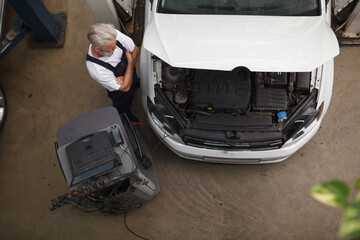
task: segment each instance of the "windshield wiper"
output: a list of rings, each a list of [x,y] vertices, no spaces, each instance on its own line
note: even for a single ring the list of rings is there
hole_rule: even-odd
[[[188,12],[181,11],[177,10],[164,8],[160,8],[159,11],[159,13],[175,14],[188,14]]]
[[[313,10],[304,11],[302,12],[298,12],[290,14],[288,15],[293,16],[316,16],[320,15],[319,11],[317,9],[313,9]]]
[[[203,5],[198,5],[197,7],[200,9],[205,9],[218,10],[233,11],[236,9],[234,7],[226,6],[219,6]]]

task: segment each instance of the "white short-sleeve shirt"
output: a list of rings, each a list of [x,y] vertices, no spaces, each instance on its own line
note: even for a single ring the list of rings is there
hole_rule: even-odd
[[[116,79],[113,72],[98,64],[94,63],[90,61],[86,61],[86,65],[89,73],[91,77],[99,83],[109,91],[115,91],[119,90],[120,86],[116,83]],[[108,63],[114,67],[121,61],[121,57],[124,52],[117,46],[113,54],[109,57],[102,57],[98,58],[98,59]],[[124,47],[128,52],[133,52],[135,45],[131,38],[116,30],[117,34],[116,38]],[[88,52],[90,56],[94,57],[91,52],[91,44],[90,44]]]

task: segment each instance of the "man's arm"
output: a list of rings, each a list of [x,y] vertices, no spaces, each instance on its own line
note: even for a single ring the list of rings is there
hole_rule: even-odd
[[[125,71],[124,76],[120,76],[116,78],[116,82],[119,84],[120,82],[120,86],[119,91],[123,91],[126,92],[130,90],[133,78],[134,63],[132,55],[133,54],[127,51],[125,52],[128,62],[127,67]]]
[[[132,56],[134,64],[135,65],[136,65],[139,53],[139,49],[135,44],[134,49],[132,52]]]
[[[117,30],[116,29],[117,35],[116,39],[124,46],[126,50],[130,51],[132,54],[132,56],[134,63],[135,66],[138,58],[139,52],[139,48],[138,48],[130,37],[124,34]],[[134,45],[134,49],[133,47]]]

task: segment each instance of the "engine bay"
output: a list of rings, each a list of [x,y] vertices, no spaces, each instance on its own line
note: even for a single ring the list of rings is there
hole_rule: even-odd
[[[160,87],[169,100],[177,109],[189,124],[212,126],[257,127],[271,127],[278,124],[281,120],[278,115],[279,112],[285,112],[285,118],[291,114],[296,108],[310,93],[314,89],[315,81],[312,72],[252,72],[248,69],[244,67],[238,67],[231,71],[224,71],[193,69],[174,68],[162,62]]]

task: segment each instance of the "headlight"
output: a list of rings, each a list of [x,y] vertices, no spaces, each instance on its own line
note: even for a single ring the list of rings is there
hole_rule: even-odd
[[[174,140],[178,142],[183,143],[182,139],[180,137],[176,131],[176,121],[175,117],[170,114],[164,114],[163,110],[167,111],[165,107],[162,108],[160,104],[155,105],[148,96],[147,98],[147,108],[150,116],[153,120],[156,125],[163,131],[165,135],[170,137]]]
[[[286,133],[286,138],[287,140],[292,138],[294,140],[301,136],[304,132],[300,130],[305,129],[312,123],[312,122],[316,120],[318,121],[320,118],[322,113],[323,105],[324,107],[324,102],[322,103],[318,109],[316,109],[316,101],[315,103],[316,96],[313,97],[315,98],[310,99],[304,107],[298,114],[296,118],[288,119],[290,120],[284,130],[285,135]]]

